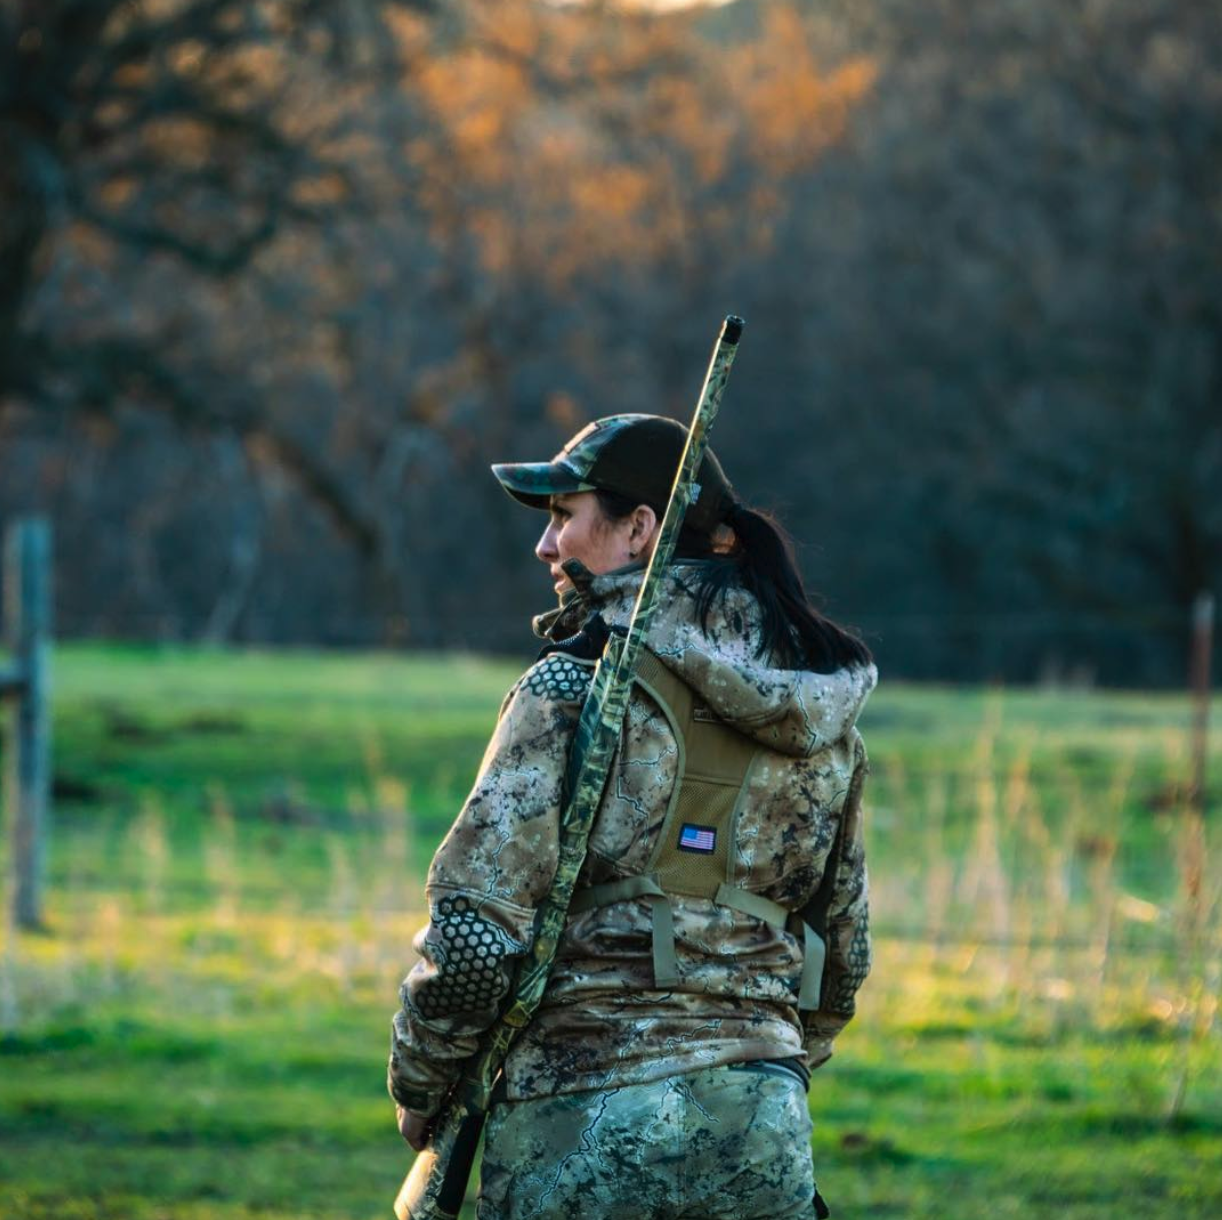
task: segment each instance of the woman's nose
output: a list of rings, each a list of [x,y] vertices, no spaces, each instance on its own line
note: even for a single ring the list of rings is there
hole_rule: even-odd
[[[550,522],[543,532],[535,548],[535,554],[542,562],[550,564],[558,557],[558,552],[555,539],[555,531],[553,526]]]

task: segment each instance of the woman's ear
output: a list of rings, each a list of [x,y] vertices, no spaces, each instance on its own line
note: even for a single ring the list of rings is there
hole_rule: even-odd
[[[657,515],[650,506],[642,504],[637,506],[633,511],[632,518],[632,527],[629,539],[629,547],[634,556],[641,554],[649,545],[655,533],[658,523]]]

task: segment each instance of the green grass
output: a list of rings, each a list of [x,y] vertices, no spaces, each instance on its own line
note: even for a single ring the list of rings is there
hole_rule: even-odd
[[[56,813],[44,934],[8,936],[0,953],[0,1216],[63,1220],[215,1220],[384,1216],[409,1157],[396,1133],[382,1075],[397,982],[410,963],[428,857],[466,792],[503,694],[520,666],[483,660],[299,653],[271,654],[70,646],[56,654]],[[816,1172],[838,1216],[967,1217],[1016,1215],[1214,1217],[1222,1212],[1222,1040],[1213,1021],[1220,965],[1218,802],[1198,847],[1177,792],[1185,776],[1186,703],[1172,696],[883,686],[862,720],[873,760],[869,829],[878,959],[855,1022],[811,1087]],[[1205,868],[1196,939],[1187,939],[1186,861],[1195,853]],[[1188,1088],[1173,1117],[1172,1100],[1184,1078]],[[1215,786],[1222,754],[1214,732]]]

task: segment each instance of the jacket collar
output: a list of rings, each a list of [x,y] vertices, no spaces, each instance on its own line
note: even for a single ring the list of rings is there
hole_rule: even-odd
[[[538,637],[555,641],[566,638],[576,633],[591,613],[613,606],[617,608],[626,598],[629,615],[645,571],[645,562],[641,560],[604,574],[594,575],[580,560],[566,560],[561,566],[573,585],[561,594],[559,607],[536,616],[532,621],[532,628]]]
[[[773,749],[789,755],[808,756],[842,738],[852,728],[878,677],[874,666],[851,666],[828,674],[777,667],[759,653],[761,614],[755,599],[744,589],[733,589],[713,602],[706,624],[699,621],[696,581],[690,579],[703,560],[682,560],[669,567],[647,643],[659,660],[696,691],[718,718]],[[570,560],[563,566],[574,587],[565,591],[558,608],[534,619],[536,633],[557,642],[577,634],[590,614],[598,611],[609,627],[627,627],[643,577],[643,562],[597,576]]]

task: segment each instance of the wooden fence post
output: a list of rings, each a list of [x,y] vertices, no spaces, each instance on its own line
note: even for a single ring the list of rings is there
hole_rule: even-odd
[[[9,831],[12,916],[17,927],[34,929],[42,926],[42,897],[49,815],[50,765],[50,655],[51,625],[50,528],[46,519],[25,517],[14,522],[7,532],[4,551],[5,639],[14,661],[0,672],[0,696],[8,696],[5,738],[3,800]]]
[[[1190,800],[1203,817],[1206,811],[1207,794],[1208,728],[1213,633],[1215,610],[1213,593],[1205,592],[1197,596],[1193,609],[1193,635],[1190,680],[1194,704],[1192,753],[1193,759]]]
[[[1184,905],[1183,934],[1176,952],[1185,976],[1186,1014],[1182,1038],[1182,1061],[1167,1120],[1177,1121],[1183,1110],[1196,1051],[1212,1030],[1215,1009],[1208,1000],[1210,968],[1207,957],[1206,920],[1209,909],[1205,879],[1207,852],[1205,819],[1209,803],[1207,783],[1208,737],[1212,648],[1215,603],[1212,593],[1203,592],[1195,599],[1192,615],[1192,641],[1188,679],[1193,701],[1191,748],[1191,775],[1183,808],[1184,821],[1180,863]]]

